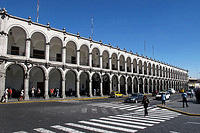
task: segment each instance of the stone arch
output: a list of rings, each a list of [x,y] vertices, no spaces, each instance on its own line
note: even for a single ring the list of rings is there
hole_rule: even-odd
[[[65,95],[68,96],[76,96],[77,88],[76,82],[77,80],[77,73],[73,70],[68,70],[65,76]]]
[[[82,45],[80,48],[80,65],[89,66],[89,49],[87,45]]]
[[[133,59],[133,73],[137,73],[137,60],[135,59]]]
[[[110,76],[108,74],[104,74],[102,77],[103,85],[102,89],[103,87],[103,95],[109,95],[111,93],[110,90]]]
[[[144,75],[147,75],[147,64],[145,60],[144,63]]]
[[[9,88],[12,89],[12,98],[17,98],[20,96],[20,92],[23,88],[25,91],[24,85],[24,81],[25,73],[24,69],[21,65],[17,64],[12,64],[8,66],[7,65],[6,72],[5,87],[5,88]]]
[[[141,78],[139,78],[139,91],[140,93],[144,93],[143,83],[143,79]]]
[[[129,77],[127,79],[127,92],[128,94],[132,94],[133,93],[132,90],[132,79],[133,78]]]
[[[92,76],[92,95],[95,96],[100,96],[100,87],[101,79],[99,73],[94,73]]]
[[[112,90],[114,91],[118,91],[119,90],[118,85],[118,77],[115,75],[113,75],[112,78]]]
[[[118,58],[116,53],[113,53],[111,57],[112,69],[113,70],[118,70]]]
[[[77,62],[77,46],[75,42],[73,41],[68,41],[66,45],[66,63],[76,64]]]
[[[100,52],[98,48],[93,48],[92,51],[92,67],[100,67]]]
[[[153,74],[151,72],[151,63],[148,63],[148,75],[149,75]]]
[[[152,81],[153,80],[149,79],[149,93],[150,93],[154,92],[152,90]]]
[[[122,94],[126,94],[126,80],[124,76],[122,75],[120,78],[120,91]]]
[[[7,53],[8,54],[14,55],[25,56],[26,46],[27,33],[26,32],[24,29],[18,26],[15,26],[11,28],[10,29],[8,32]]]
[[[125,59],[123,55],[120,55],[119,59],[120,65],[120,71],[125,71]]]
[[[56,37],[52,37],[50,41],[49,56],[49,60],[52,61],[57,61],[62,62],[62,40],[60,38]]]
[[[164,76],[161,74],[163,74],[163,70],[161,65],[160,68],[160,77]]]
[[[156,80],[154,78],[153,81],[153,93],[156,94],[157,92],[156,84]]]
[[[102,67],[105,69],[109,69],[109,52],[106,50],[104,50],[102,54]]]
[[[80,95],[83,96],[89,96],[89,91],[90,90],[89,86],[90,88],[89,84],[90,80],[90,76],[88,72],[84,72],[84,71],[80,73],[80,79],[79,77],[80,81]]]
[[[154,63],[152,67],[153,75],[154,76],[155,76],[155,72],[156,72],[155,68],[155,64]]]
[[[40,32],[34,32],[31,37],[31,41],[30,52],[30,57],[32,58],[45,59],[46,43],[46,38],[44,34]]]
[[[41,97],[42,96],[43,98],[45,91],[45,83],[44,85],[45,77],[45,71],[41,68],[43,67],[34,66],[29,72],[29,90],[32,90],[30,89],[34,87],[35,89],[36,87],[36,95],[37,97]],[[39,95],[38,91],[40,88],[41,93]]]
[[[139,74],[143,74],[143,73],[142,69],[143,71],[142,67],[143,69],[142,65],[143,67],[142,62],[140,59],[138,62],[139,72]]]
[[[160,66],[156,65],[156,76],[159,76],[159,67]]]
[[[132,70],[131,65],[131,58],[129,57],[128,56],[126,61],[127,65],[127,72],[131,72],[131,68]]]
[[[148,93],[148,82],[146,78],[144,80],[144,93]]]
[[[133,81],[134,85],[133,88],[134,86],[134,93],[138,93],[138,81],[136,77],[135,76]]]
[[[160,90],[160,83],[158,79],[157,82],[157,88],[156,86],[158,93]]]

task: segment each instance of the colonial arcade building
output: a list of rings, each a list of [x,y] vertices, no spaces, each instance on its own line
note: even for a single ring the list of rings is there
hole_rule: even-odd
[[[31,88],[40,88],[41,94],[45,99],[49,99],[49,91],[51,88],[55,88],[59,89],[59,97],[64,98],[70,96],[82,97],[83,96],[104,96],[109,95],[112,90],[117,90],[124,94],[128,94],[140,92],[143,93],[151,93],[156,90],[165,90],[169,88],[174,88],[177,90],[187,86],[188,76],[188,71],[153,59],[135,54],[111,45],[95,41],[90,38],[85,38],[80,36],[79,33],[75,34],[68,33],[65,29],[59,30],[51,27],[50,24],[44,25],[37,23],[31,21],[31,18],[25,19],[10,15],[4,9],[0,11],[0,92],[0,96],[2,96],[6,88],[12,88],[14,92],[19,93],[23,88],[25,91],[25,99],[28,100],[31,96]]]

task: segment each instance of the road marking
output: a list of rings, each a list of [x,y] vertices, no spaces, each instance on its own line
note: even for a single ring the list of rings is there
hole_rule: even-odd
[[[186,123],[195,124],[200,124],[200,123],[196,122],[188,122]]]
[[[73,129],[62,126],[58,125],[53,125],[55,126],[50,126],[56,129],[61,130],[66,132],[79,133],[85,133],[74,129]]]
[[[144,120],[130,118],[119,117],[115,116],[110,116],[108,117],[114,118],[126,120],[136,121],[140,122],[144,122],[153,124],[157,124],[161,122],[152,121]]]
[[[118,116],[126,117],[131,118],[141,119],[155,121],[164,122],[166,120],[154,119],[153,119],[145,117],[141,117],[133,116],[129,116],[117,115]]]
[[[109,125],[101,124],[93,122],[83,121],[79,121],[79,123],[82,123],[90,125],[97,126],[105,128],[107,128],[115,130],[120,130],[121,131],[134,133],[138,131],[136,130],[134,130],[120,127],[113,126]]]
[[[171,133],[179,133],[181,132],[172,131],[168,131]]]
[[[57,133],[43,128],[35,128],[37,129],[32,129],[40,133]]]
[[[15,132],[12,133],[27,133],[29,132],[22,131],[19,131]]]
[[[123,120],[116,119],[108,118],[100,118],[100,119],[113,121],[127,123],[132,124],[136,124],[146,126],[153,126],[153,124],[150,124],[138,122],[129,121],[125,120],[127,121]]]
[[[134,125],[128,124],[119,123],[115,122],[108,121],[95,119],[91,119],[90,121],[98,122],[102,123],[115,125],[120,126],[128,127],[132,128],[145,129],[146,127]]]
[[[115,132],[110,131],[97,128],[86,126],[78,124],[72,123],[65,123],[65,125],[67,125],[80,128],[92,131],[96,132],[105,133],[117,133]]]
[[[134,108],[128,109],[127,110],[129,111],[141,108],[143,108],[143,106],[139,106]]]

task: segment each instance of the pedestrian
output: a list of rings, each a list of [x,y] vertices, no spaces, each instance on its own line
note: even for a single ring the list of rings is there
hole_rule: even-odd
[[[147,110],[149,102],[150,104],[149,100],[145,94],[142,101],[142,103],[144,106],[144,116],[147,116],[148,114],[148,110]]]
[[[22,101],[24,98],[24,90],[22,89],[20,93],[20,97],[19,97],[18,101]]]
[[[188,107],[187,98],[187,93],[183,92],[182,95],[183,107],[183,109],[186,102],[186,107]]]
[[[36,96],[35,95],[35,87],[33,86],[31,90],[32,97]]]
[[[8,90],[9,94],[9,98],[12,98],[12,89],[10,87]]]
[[[54,93],[54,88],[51,88],[50,91],[50,97],[53,97]]]
[[[39,87],[37,91],[37,96],[40,97],[41,93],[41,91]]]
[[[165,106],[166,96],[167,95],[163,93],[161,96],[162,104],[163,105]]]
[[[59,88],[56,88],[56,97],[59,97]]]
[[[1,102],[3,102],[7,103],[8,101],[8,95],[9,91],[8,93],[8,87],[5,91],[3,96],[2,97]]]

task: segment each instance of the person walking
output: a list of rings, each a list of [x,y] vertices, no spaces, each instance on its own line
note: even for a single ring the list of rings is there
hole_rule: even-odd
[[[31,90],[32,97],[36,96],[35,95],[35,87],[33,86]]]
[[[162,104],[164,107],[165,105],[166,101],[165,103],[166,99],[166,94],[162,94],[161,96]]]
[[[144,116],[147,116],[148,114],[148,110],[147,110],[149,102],[150,104],[149,100],[146,95],[143,97],[142,103],[144,106]]]
[[[5,91],[3,96],[2,97],[1,102],[3,102],[7,103],[8,101],[8,95],[9,91],[8,93],[8,87]]]
[[[22,89],[20,93],[20,97],[19,97],[18,101],[20,101],[24,100],[24,90]]]
[[[183,92],[182,95],[183,107],[183,109],[186,102],[186,107],[188,107],[187,98],[187,93]]]

